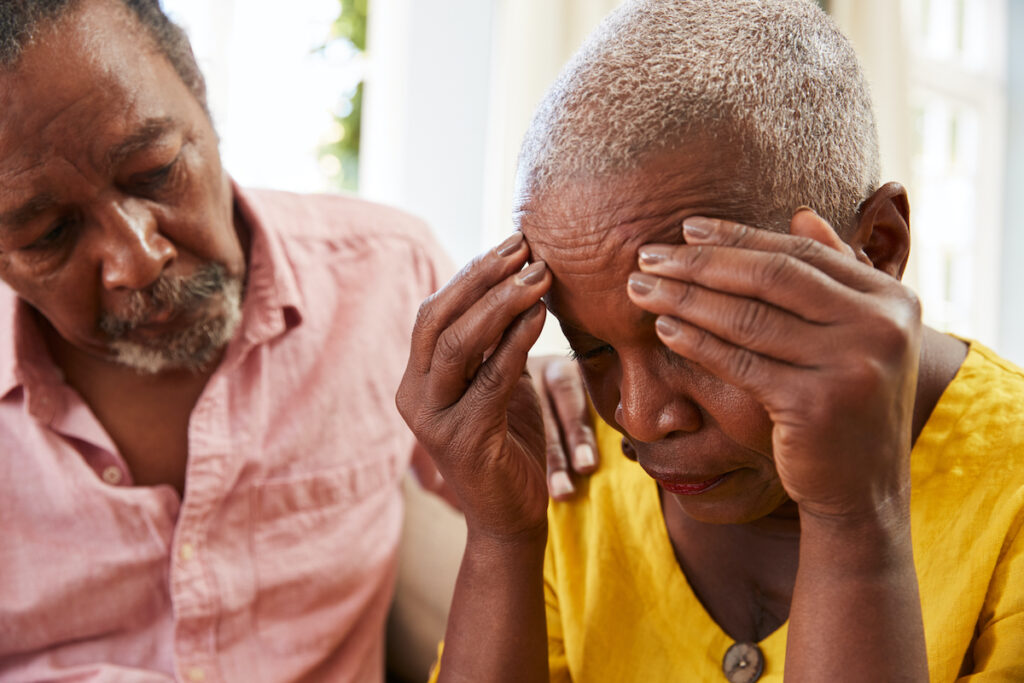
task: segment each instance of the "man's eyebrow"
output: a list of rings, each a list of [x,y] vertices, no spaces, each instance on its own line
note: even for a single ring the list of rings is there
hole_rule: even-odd
[[[170,117],[148,118],[142,126],[112,147],[107,154],[107,162],[111,167],[115,167],[133,154],[147,147],[166,134],[173,128],[174,122]]]
[[[17,208],[0,214],[0,226],[17,228],[26,224],[36,217],[57,205],[58,200],[53,194],[45,192],[33,197]]]

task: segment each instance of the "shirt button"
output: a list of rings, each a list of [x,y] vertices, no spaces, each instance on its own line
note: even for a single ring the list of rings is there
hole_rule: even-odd
[[[182,560],[187,562],[192,559],[195,555],[195,548],[191,543],[185,542],[180,546],[179,551],[179,556]]]
[[[120,468],[116,466],[107,466],[102,472],[102,479],[107,483],[113,485],[120,484],[123,478],[123,475]]]
[[[187,670],[186,675],[189,680],[198,683],[205,680],[205,672],[202,668],[198,667],[192,667]]]
[[[734,644],[726,651],[722,665],[726,679],[731,683],[752,683],[758,680],[763,671],[764,663],[764,658],[758,646],[750,642],[742,642]]]

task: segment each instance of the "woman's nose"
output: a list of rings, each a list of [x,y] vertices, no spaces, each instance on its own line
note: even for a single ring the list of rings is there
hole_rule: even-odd
[[[615,418],[618,425],[634,440],[647,443],[653,443],[679,432],[694,432],[702,426],[700,410],[678,382],[671,381],[665,369],[623,365],[618,402],[615,412]]]

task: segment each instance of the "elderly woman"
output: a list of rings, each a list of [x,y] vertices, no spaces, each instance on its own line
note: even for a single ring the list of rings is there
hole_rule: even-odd
[[[850,46],[819,8],[802,0],[637,0],[610,17],[569,65],[536,114],[520,160],[518,233],[472,263],[422,306],[398,406],[461,499],[469,533],[440,666],[441,679],[467,681],[782,680],[828,681],[1024,680],[1024,373],[983,347],[922,327],[917,299],[900,281],[909,252],[908,201],[902,186],[879,183],[877,145],[868,92]],[[558,319],[579,363],[596,413],[603,466],[572,502],[548,506],[544,482],[544,435],[536,399],[522,373],[528,349],[540,332],[546,308]]]

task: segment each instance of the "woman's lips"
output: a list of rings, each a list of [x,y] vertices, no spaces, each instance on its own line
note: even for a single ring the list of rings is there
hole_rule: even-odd
[[[670,493],[682,495],[697,495],[705,492],[715,487],[725,480],[730,475],[727,473],[717,477],[703,481],[693,482],[694,481],[687,482],[669,481],[656,478],[657,483],[666,491]]]

